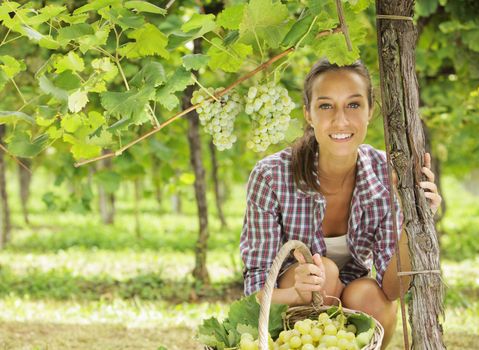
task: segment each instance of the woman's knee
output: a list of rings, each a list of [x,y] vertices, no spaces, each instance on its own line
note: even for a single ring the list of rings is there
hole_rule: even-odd
[[[344,306],[348,308],[362,311],[381,319],[384,323],[385,319],[395,318],[397,310],[397,303],[388,299],[375,280],[371,278],[362,278],[352,282],[346,286],[342,294],[341,298]]]
[[[339,277],[339,271],[338,267],[335,262],[330,259],[326,257],[321,257],[322,261],[325,271],[326,276],[326,281],[337,281]]]

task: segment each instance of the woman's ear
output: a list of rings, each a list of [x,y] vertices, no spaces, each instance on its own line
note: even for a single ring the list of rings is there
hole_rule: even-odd
[[[374,113],[374,105],[370,107],[368,118],[368,123],[372,120]]]
[[[312,120],[309,112],[307,108],[303,104],[303,113],[305,118],[307,122],[307,123],[311,125],[312,124]]]

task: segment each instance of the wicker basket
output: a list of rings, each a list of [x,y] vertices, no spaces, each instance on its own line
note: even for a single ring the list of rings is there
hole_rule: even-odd
[[[278,274],[283,262],[292,250],[299,249],[308,263],[313,263],[312,257],[308,248],[301,241],[293,240],[284,244],[278,253],[272,265],[264,288],[263,297],[261,298],[259,323],[258,327],[259,333],[259,350],[268,350],[268,325],[272,294]],[[308,318],[316,318],[322,312],[328,309],[330,306],[323,306],[322,296],[319,293],[313,292],[313,300],[312,305],[289,307],[284,318],[285,328],[292,328],[294,324],[297,320]],[[380,350],[384,333],[384,329],[376,319],[376,327],[373,336],[369,344],[360,350]],[[360,312],[354,310],[343,308],[344,315],[348,315]],[[206,348],[210,350],[214,349]]]

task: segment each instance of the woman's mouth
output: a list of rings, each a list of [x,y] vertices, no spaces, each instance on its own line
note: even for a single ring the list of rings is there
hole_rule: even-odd
[[[340,142],[345,141],[349,141],[347,140],[351,139],[354,134],[352,133],[332,133],[334,134],[329,134],[329,137],[335,141]]]

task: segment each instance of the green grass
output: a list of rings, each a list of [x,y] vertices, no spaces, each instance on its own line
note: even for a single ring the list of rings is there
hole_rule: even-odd
[[[241,264],[238,247],[244,208],[244,186],[237,186],[233,191],[225,209],[229,226],[221,230],[210,197],[210,237],[207,264],[214,285],[208,289],[194,283],[191,273],[194,266],[194,250],[198,227],[195,204],[190,193],[185,196],[183,215],[169,212],[167,199],[160,208],[150,197],[141,202],[141,238],[136,237],[130,191],[123,189],[119,192],[117,219],[114,226],[102,225],[96,210],[90,213],[46,211],[40,193],[34,193],[31,203],[31,225],[27,226],[22,221],[19,204],[13,196],[12,205],[14,230],[12,244],[0,254],[0,348],[17,349],[60,349],[67,348],[90,349],[118,349],[120,340],[132,348],[157,349],[162,343],[169,349],[202,349],[194,339],[194,330],[202,319],[212,316],[224,316],[230,301],[241,296]],[[448,287],[445,301],[446,309],[445,338],[450,349],[473,349],[479,340],[479,296],[478,219],[479,207],[476,197],[468,194],[455,179],[445,179],[446,197],[449,209],[440,229],[446,232],[442,237],[442,248],[444,279]],[[399,324],[391,349],[401,349],[401,329]],[[33,188],[47,188],[38,177]]]

